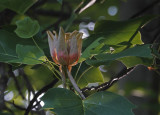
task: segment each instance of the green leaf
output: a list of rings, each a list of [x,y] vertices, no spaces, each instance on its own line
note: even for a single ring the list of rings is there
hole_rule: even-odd
[[[7,8],[16,12],[20,14],[22,14],[26,12],[32,5],[38,1],[39,0],[25,0],[27,1],[19,0],[0,0],[0,4],[2,7]]]
[[[80,62],[86,60],[86,59],[91,57],[94,55],[101,53],[101,50],[98,50],[95,54],[95,51],[93,55],[92,50],[95,49],[101,45],[101,47],[103,47],[102,44],[107,46],[109,46],[105,48],[107,49],[102,51],[108,51],[109,53],[108,47],[113,47],[114,49],[114,53],[117,53],[122,51],[125,49],[130,48],[137,44],[143,44],[142,39],[141,41],[141,36],[139,31],[143,25],[155,17],[147,16],[149,17],[142,17],[130,20],[124,21],[119,21],[103,20],[96,22],[95,26],[94,35],[93,33],[90,37],[83,41],[83,50],[82,55],[80,59]]]
[[[131,19],[133,20],[121,21],[115,21],[107,20],[103,20],[96,22],[95,27],[94,33],[95,32],[97,34],[103,34],[101,35],[105,38],[101,41],[104,43],[104,42],[109,45],[115,45],[119,44],[123,42],[123,43],[127,42],[125,43],[136,44],[142,44],[142,42],[139,35],[139,38],[135,39],[133,38],[137,35],[138,29],[139,31],[141,27],[147,22],[153,18],[154,17],[139,17],[141,18]]]
[[[100,54],[96,56],[95,56],[97,60],[89,60],[85,61],[87,62],[87,64],[96,66],[103,65],[109,65],[113,60],[117,60],[117,59],[122,61],[123,63],[124,61],[124,65],[126,63],[130,63],[128,62],[131,61],[132,64],[127,64],[130,66],[128,67],[138,64],[136,61],[137,60],[129,60],[131,59],[130,58],[134,59],[131,57],[135,57],[144,58],[142,59],[146,58],[150,58],[150,59],[152,58],[150,46],[149,44],[146,45],[136,46],[132,48],[129,48],[119,53],[112,54],[108,53],[104,54]],[[146,63],[141,63],[144,64]]]
[[[80,88],[82,88],[86,86],[90,83],[103,82],[104,81],[102,73],[100,72],[99,68],[93,67],[88,68],[86,71],[82,72],[82,74],[80,74],[76,77],[78,78],[77,83]]]
[[[103,76],[99,69],[99,68],[92,67],[91,69],[90,69],[86,72],[80,76],[79,77],[78,83],[77,81],[79,87],[82,88],[86,86],[90,83],[94,83],[99,82],[97,83],[102,82],[104,81]]]
[[[72,75],[74,76],[75,80],[80,88],[84,88],[86,86],[90,83],[97,83],[95,82],[99,83],[104,81],[103,76],[99,69],[99,68],[94,67],[89,65],[84,62],[83,62],[80,64],[82,65],[77,65],[72,68]],[[80,68],[78,67],[80,66]]]
[[[135,108],[135,106],[126,99],[125,98],[121,96],[110,92],[105,91],[103,92],[99,92],[94,94],[90,96],[86,99],[83,101],[84,107],[85,115],[134,115],[131,110],[133,108]]]
[[[11,63],[29,64],[35,64],[40,63],[38,64],[42,63],[42,60],[44,60],[43,55],[44,57],[44,53],[42,53],[42,51],[36,47],[34,45],[33,41],[30,39],[22,39],[15,35],[15,33],[11,33],[7,31],[3,30],[0,30],[0,39],[1,37],[0,42],[0,62]],[[21,45],[16,45],[19,44]]]
[[[127,56],[129,57],[124,57],[117,60],[119,60],[128,68],[132,67],[136,65],[141,64],[147,66],[151,66],[153,62],[153,59],[151,58],[139,57],[131,56]]]
[[[24,64],[37,64],[41,63],[45,61],[45,56],[42,50],[39,49],[35,46],[20,45],[18,45],[20,44],[16,45],[16,51],[18,55],[20,62],[22,62]]]
[[[48,90],[46,94],[42,97],[42,99],[45,103],[44,107],[42,108],[49,108],[58,115],[83,115],[83,107],[82,102],[79,96],[75,95],[72,91],[66,89],[60,88],[53,88],[49,90]]]
[[[22,20],[20,20],[16,22],[17,28],[15,31],[15,32],[19,37],[24,38],[30,38],[37,34],[40,28],[39,23],[38,25],[38,21],[34,20],[34,21],[29,17],[27,17]]]
[[[12,114],[0,112],[0,115],[10,115]]]
[[[80,97],[75,94],[71,91],[66,89],[60,88],[53,88],[49,90],[48,90],[46,94],[41,98],[44,102],[45,104],[43,108],[48,109],[49,109],[54,112],[58,115],[99,115],[133,115],[131,109],[135,107],[135,106],[128,101],[128,100],[121,96],[107,91],[101,92],[96,93],[90,96],[84,100],[81,100]]]
[[[56,0],[61,4],[62,4],[63,0]]]

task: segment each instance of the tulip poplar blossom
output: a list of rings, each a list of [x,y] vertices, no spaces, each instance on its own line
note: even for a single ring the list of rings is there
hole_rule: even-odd
[[[51,53],[52,58],[56,64],[60,65],[61,76],[62,80],[63,88],[66,88],[66,76],[68,76],[68,77],[76,91],[78,92],[82,99],[85,99],[85,97],[81,91],[76,83],[76,82],[71,74],[71,70],[72,66],[76,65],[79,59],[81,54],[82,42],[82,36],[83,34],[77,31],[73,31],[72,33],[65,33],[63,29],[64,28],[60,28],[59,32],[59,36],[54,30],[53,33],[51,31],[47,31],[48,36],[48,40],[50,51],[50,55]]]
[[[76,65],[79,59],[81,54],[82,40],[82,36],[83,34],[77,31],[73,31],[72,33],[65,33],[62,27],[60,27],[59,34],[58,36],[54,30],[53,33],[51,31],[47,31],[48,36],[48,40],[50,51],[50,55],[51,53],[52,58],[56,64],[60,65],[60,71],[62,71],[62,66],[67,66],[69,71],[71,71],[72,66]]]

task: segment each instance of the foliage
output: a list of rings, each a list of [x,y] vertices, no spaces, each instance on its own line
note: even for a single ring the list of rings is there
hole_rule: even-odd
[[[160,58],[159,51],[159,47],[154,47],[159,43],[149,43],[147,44],[142,41],[141,35],[141,31],[144,26],[158,18],[154,16],[143,16],[121,21],[118,17],[118,13],[116,16],[112,16],[105,14],[105,10],[102,8],[109,8],[114,2],[118,9],[120,5],[118,0],[111,1],[107,0],[95,1],[93,4],[86,0],[80,1],[72,1],[71,3],[64,0],[59,0],[55,1],[49,0],[29,0],[25,1],[19,0],[0,0],[0,13],[5,14],[0,16],[1,17],[6,19],[0,22],[0,66],[2,69],[0,80],[0,92],[3,92],[3,96],[0,96],[0,110],[3,110],[0,114],[9,115],[13,113],[16,115],[21,114],[29,115],[30,112],[34,115],[39,114],[44,115],[46,110],[54,114],[59,115],[133,115],[132,109],[136,107],[124,97],[105,90],[109,88],[117,81],[125,77],[131,72],[140,64],[145,66],[150,67],[154,70],[157,66],[155,60]],[[59,65],[56,65],[49,54],[49,48],[47,38],[46,30],[58,30],[60,26],[64,27],[66,31],[70,31],[80,28],[80,22],[86,21],[90,23],[93,19],[95,23],[94,29],[88,31],[90,35],[83,40],[82,53],[77,65],[73,67],[71,73],[82,92],[86,98],[82,99],[73,87],[67,76],[66,78],[67,88],[59,88],[62,84],[61,77],[63,73],[59,70]],[[100,68],[104,66],[109,69],[115,61],[122,63],[126,67],[123,73],[113,78],[106,77]],[[5,100],[6,92],[13,93],[12,99],[8,100]],[[7,19],[5,13],[6,11],[10,16],[9,22]],[[99,18],[103,13],[107,18],[105,19]],[[92,13],[94,8],[96,13]],[[44,106],[42,108],[42,102],[44,102]],[[97,13],[100,9],[101,12]]]

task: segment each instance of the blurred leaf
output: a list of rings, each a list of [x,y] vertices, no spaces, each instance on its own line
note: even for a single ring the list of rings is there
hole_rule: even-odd
[[[77,65],[72,68],[72,75],[73,75],[75,80],[80,88],[84,88],[86,86],[90,83],[103,82],[104,80],[103,81],[103,76],[100,70],[98,70],[100,69],[89,65],[88,65],[84,62],[82,62],[81,65]]]
[[[53,80],[54,80],[55,77],[51,70],[49,70],[49,68],[41,64],[41,66],[39,68],[33,69],[34,65],[28,65],[24,67],[24,71],[30,81],[32,85],[35,89],[35,90],[39,90],[44,86],[49,83]]]
[[[146,66],[151,66],[153,62],[153,59],[151,58],[140,57],[130,56],[126,56],[128,57],[124,57],[117,60],[119,60],[128,68],[132,67],[139,64],[142,64]]]
[[[124,61],[124,65],[126,63],[133,63],[129,65],[131,66],[131,65],[133,66],[139,63],[135,62],[138,60],[127,60],[131,57],[136,57],[142,58],[141,57],[144,59],[145,58],[152,58],[150,46],[149,44],[146,45],[136,46],[132,48],[129,48],[119,53],[112,54],[108,53],[104,54],[100,54],[96,56],[95,56],[97,60],[89,60],[85,61],[88,63],[86,64],[97,66],[103,65],[107,65],[111,63],[114,60],[120,59],[123,63]],[[144,64],[145,66],[145,63],[141,63]],[[132,62],[127,62],[130,61]],[[134,58],[130,58],[132,59]]]
[[[12,114],[0,112],[0,115],[12,115]]]
[[[81,100],[80,97],[75,94],[71,91],[66,89],[60,88],[52,88],[41,98],[44,102],[45,104],[43,108],[49,109],[54,112],[58,115],[99,115],[133,115],[131,109],[136,107],[123,97],[113,93],[104,91],[105,92],[99,92],[94,94],[90,96],[84,100]]]
[[[19,0],[0,0],[0,4],[2,7],[7,8],[16,12],[20,14],[22,14],[26,12],[32,5],[38,1],[39,0],[25,0],[27,1]]]
[[[18,55],[20,62],[22,62],[24,64],[38,64],[43,62],[44,60],[45,62],[45,56],[42,50],[39,49],[35,46],[20,45],[18,45],[20,44],[16,45],[16,51]]]
[[[120,8],[120,3],[122,3],[118,0],[99,0],[101,1],[96,1],[96,3],[95,3],[90,7],[88,8],[80,14],[80,17],[84,19],[84,18],[89,19],[87,18],[94,20],[100,20],[105,18],[106,19],[112,20],[116,20],[120,17],[118,17],[119,13],[118,11]],[[108,11],[110,7],[111,7],[113,6],[117,9],[117,13],[113,16],[112,14],[112,16],[108,13],[107,9]],[[82,6],[82,8],[83,8],[88,5],[90,1],[86,0],[84,0],[84,2]],[[98,13],[95,13],[95,11],[98,11]]]
[[[61,4],[62,4],[63,0],[56,0]]]
[[[85,70],[80,76],[76,76],[78,77],[78,79],[77,83],[80,88],[84,88],[86,86],[90,83],[103,82],[104,80],[103,81],[103,76],[99,69],[99,68],[92,67],[88,69],[89,70],[85,72]]]
[[[15,31],[15,32],[19,37],[24,38],[31,38],[32,37],[36,34],[37,34],[40,28],[40,27],[38,23],[39,22],[35,20],[33,21],[30,17],[26,17],[26,18],[23,19],[25,20],[20,20],[16,22],[17,28]]]

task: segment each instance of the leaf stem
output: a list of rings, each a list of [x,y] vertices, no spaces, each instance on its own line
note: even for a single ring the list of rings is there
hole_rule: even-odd
[[[69,72],[67,68],[67,71],[68,77],[76,91],[78,92],[82,99],[85,99],[85,97],[79,88],[74,79],[70,72]]]
[[[32,36],[32,39],[37,48],[42,52],[44,52],[42,50],[36,42]]]
[[[61,75],[63,88],[66,88],[66,77],[64,72],[62,70]]]

